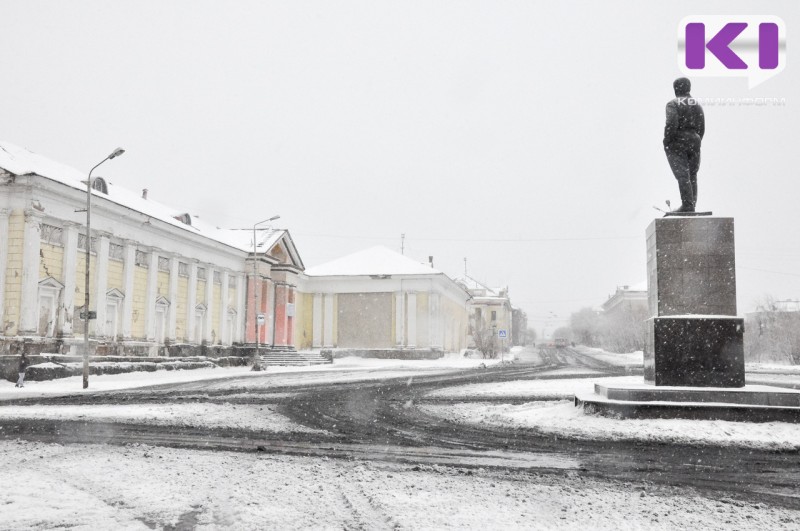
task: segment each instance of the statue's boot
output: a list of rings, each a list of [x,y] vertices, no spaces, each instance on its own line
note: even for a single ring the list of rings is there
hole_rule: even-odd
[[[691,182],[687,179],[679,179],[678,181],[682,204],[675,212],[695,212],[695,202],[694,191]]]

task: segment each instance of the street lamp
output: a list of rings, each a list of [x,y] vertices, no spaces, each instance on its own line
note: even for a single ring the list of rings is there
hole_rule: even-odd
[[[256,347],[254,352],[252,371],[261,371],[260,360],[260,327],[263,316],[260,312],[260,301],[258,285],[257,258],[257,227],[262,224],[274,221],[280,218],[280,215],[276,215],[262,221],[258,222],[253,225],[253,278],[254,300],[254,310],[256,341]]]
[[[89,310],[90,298],[90,262],[91,240],[91,220],[92,174],[94,170],[106,161],[118,157],[124,153],[124,149],[118,147],[108,156],[93,167],[90,171],[86,182],[87,186],[86,209],[86,226],[85,259],[86,263],[85,272],[84,325],[84,348],[83,371],[83,387],[85,390],[88,386],[89,372],[89,328],[90,314]]]

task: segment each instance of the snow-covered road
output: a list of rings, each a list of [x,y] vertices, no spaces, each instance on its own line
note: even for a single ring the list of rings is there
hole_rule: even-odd
[[[625,482],[603,480],[576,474],[545,474],[527,471],[387,463],[380,461],[312,458],[175,449],[153,446],[60,445],[0,440],[0,529],[147,529],[151,528],[206,529],[585,529],[787,529],[800,525],[799,511],[728,497],[714,499],[692,488],[657,485],[647,481]]]
[[[277,371],[259,374],[220,370],[211,378],[192,379],[183,374],[153,387],[107,382],[105,391],[94,393],[37,390],[28,400],[0,404],[0,465],[10,467],[25,484],[16,491],[7,489],[8,475],[0,483],[0,507],[11,509],[0,518],[0,528],[77,526],[112,527],[162,526],[260,528],[357,527],[459,528],[576,527],[617,528],[622,518],[628,527],[699,527],[713,529],[755,525],[790,526],[800,523],[796,486],[800,478],[797,426],[693,421],[624,421],[587,415],[564,400],[606,377],[641,379],[606,363],[577,356],[533,352],[526,363],[482,367],[480,360],[451,360],[445,363],[381,363],[354,360],[321,370]],[[48,512],[37,520],[28,514],[35,501],[54,489]],[[174,499],[166,500],[140,492],[151,485],[154,493],[175,492]],[[108,485],[108,474],[121,478]]]

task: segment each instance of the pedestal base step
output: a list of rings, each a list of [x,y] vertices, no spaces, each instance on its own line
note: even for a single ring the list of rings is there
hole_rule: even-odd
[[[656,387],[651,385],[607,385],[595,384],[595,394],[575,396],[575,406],[599,414],[624,418],[676,418],[726,420],[754,422],[768,422],[773,421],[800,422],[800,391],[777,387],[752,385],[739,388]]]

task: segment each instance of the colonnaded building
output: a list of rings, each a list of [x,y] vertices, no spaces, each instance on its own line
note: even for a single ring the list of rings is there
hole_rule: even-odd
[[[259,230],[254,242],[252,230],[221,229],[207,224],[187,212],[178,211],[148,198],[146,189],[136,194],[99,177],[92,180],[91,234],[86,235],[86,175],[4,141],[0,145],[0,354],[16,353],[24,345],[29,352],[83,353],[86,248],[89,246],[89,311],[96,314],[88,323],[92,347],[98,354],[147,355],[245,354],[258,342],[266,351],[333,348],[364,349],[428,355],[457,351],[466,346],[468,292],[444,274],[387,249],[374,249],[307,271],[287,230]]]

